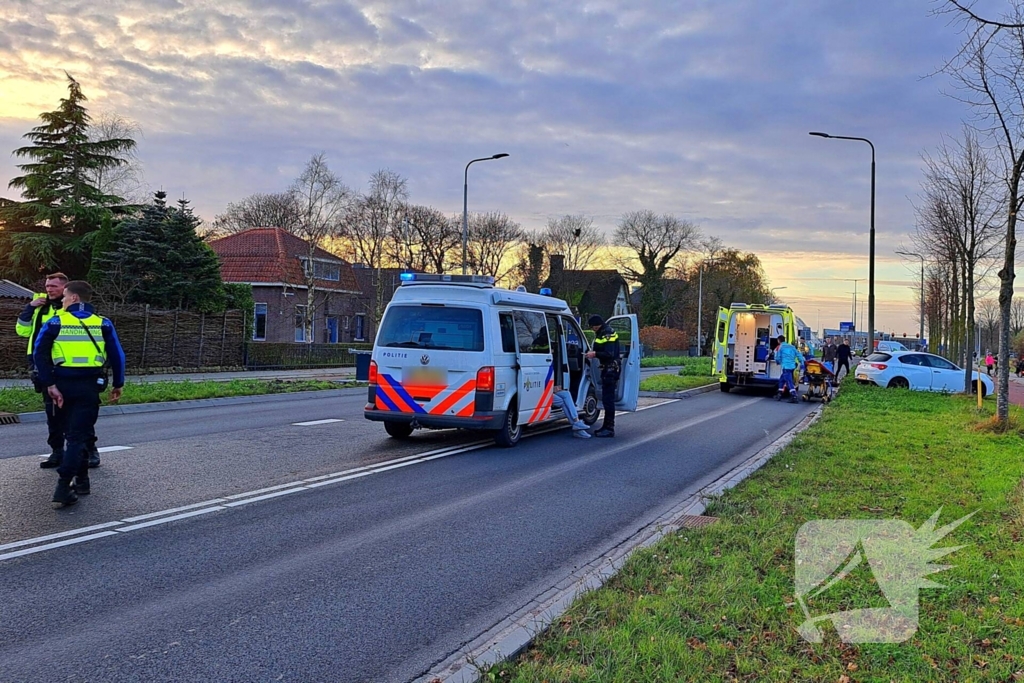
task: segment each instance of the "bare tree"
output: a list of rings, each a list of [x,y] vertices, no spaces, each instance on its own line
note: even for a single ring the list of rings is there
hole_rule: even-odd
[[[942,144],[934,155],[925,155],[924,204],[918,211],[918,229],[915,241],[920,251],[930,255],[936,264],[942,264],[948,277],[944,278],[949,297],[947,312],[948,325],[944,335],[948,355],[965,366],[965,387],[970,383],[970,360],[975,344],[975,303],[976,293],[987,272],[985,266],[1000,238],[1001,226],[997,217],[1000,211],[999,182],[974,130],[965,126],[962,139]]]
[[[476,214],[470,217],[469,227],[468,256],[470,269],[480,274],[493,276],[497,282],[503,281],[514,269],[514,264],[509,264],[506,257],[512,248],[524,239],[524,232],[521,226],[502,213]]]
[[[998,275],[1000,283],[999,293],[1000,325],[998,350],[999,362],[997,381],[997,419],[1004,428],[1009,422],[1009,386],[1010,322],[1015,274],[1016,223],[1024,198],[1021,193],[1021,183],[1024,178],[1024,90],[1020,87],[1024,74],[1024,0],[1008,0],[1008,10],[1000,20],[993,20],[978,15],[968,6],[956,0],[947,0],[944,11],[952,13],[961,24],[964,41],[960,51],[944,67],[958,85],[961,99],[972,107],[980,120],[980,124],[994,146],[1002,164],[1002,179],[1005,185],[1003,208],[1005,236],[1002,263]]]
[[[248,196],[236,203],[228,203],[225,213],[216,216],[212,225],[212,232],[219,235],[232,234],[255,227],[278,227],[296,235],[301,229],[300,206],[297,196],[291,191],[267,194],[257,193]]]
[[[369,191],[357,197],[346,217],[344,235],[352,260],[372,270],[371,278],[374,292],[374,304],[369,314],[372,326],[376,327],[383,313],[385,284],[382,269],[394,263],[400,263],[405,247],[401,219],[405,211],[405,202],[408,196],[405,179],[390,170],[382,169],[371,175]]]
[[[140,205],[147,203],[152,194],[144,180],[143,169],[136,152],[136,147],[132,145],[120,153],[123,163],[98,167],[87,171],[86,175],[94,186],[104,194],[122,198],[127,204]],[[89,137],[92,142],[121,139],[129,139],[134,140],[142,136],[142,130],[137,122],[112,112],[103,114],[89,125]]]
[[[604,237],[594,225],[592,219],[580,214],[566,215],[556,219],[549,220],[546,231],[542,234],[542,242],[549,254],[558,254],[563,256],[566,270],[575,271],[587,270],[593,263],[596,255],[605,242]]]
[[[629,252],[624,258],[620,258],[617,265],[629,280],[639,283],[642,288],[640,308],[643,325],[663,325],[670,309],[664,291],[664,282],[666,275],[678,258],[698,244],[700,233],[696,224],[670,215],[659,216],[647,209],[624,214],[615,233],[615,244],[626,248]]]
[[[306,291],[306,304],[301,315],[307,343],[314,343],[312,331],[316,311],[327,297],[317,295],[321,281],[334,279],[329,271],[338,264],[323,258],[324,247],[328,241],[341,235],[343,230],[343,218],[351,198],[351,191],[345,186],[340,177],[333,173],[327,165],[325,152],[312,156],[304,170],[290,190],[298,209],[298,222],[294,233],[306,243],[307,249],[306,256],[303,260],[303,278]]]

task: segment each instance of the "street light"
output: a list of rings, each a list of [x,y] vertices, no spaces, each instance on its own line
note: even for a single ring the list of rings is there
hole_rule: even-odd
[[[770,289],[770,296],[772,304],[776,303],[775,298],[775,293],[777,290],[786,289],[786,286],[775,287]]]
[[[875,148],[872,142],[866,138],[860,137],[838,136],[820,132],[809,132],[810,135],[824,138],[859,141],[867,143],[871,149],[871,194],[870,217],[869,256],[869,286],[868,309],[868,349],[873,351],[874,334],[875,290],[875,173]]]
[[[467,255],[468,233],[468,174],[469,166],[480,161],[494,160],[504,158],[510,155],[506,153],[499,153],[489,157],[474,159],[466,164],[464,176],[464,210],[463,214],[462,259],[463,263],[461,272],[465,275],[467,272]]]
[[[919,344],[924,345],[925,297],[924,280],[925,260],[924,256],[918,253],[905,251],[896,251],[895,253],[902,256],[911,256],[919,258],[921,262],[920,289],[920,317],[919,340]]]
[[[701,262],[699,269],[699,282],[698,301],[697,324],[697,337],[698,355],[701,355],[703,350],[703,345],[701,337],[702,309],[702,280],[704,265],[717,263],[718,259],[706,259]]]

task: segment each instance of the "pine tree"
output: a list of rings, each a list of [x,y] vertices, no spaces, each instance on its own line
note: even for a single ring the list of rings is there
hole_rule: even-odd
[[[90,116],[83,104],[86,100],[78,82],[68,74],[69,95],[61,100],[57,110],[39,115],[43,123],[24,135],[31,145],[14,150],[15,156],[30,160],[18,166],[24,174],[10,180],[9,187],[21,191],[22,201],[8,199],[0,200],[0,269],[4,276],[23,281],[35,280],[41,271],[59,268],[73,277],[84,276],[87,271],[90,251],[88,236],[100,228],[104,216],[122,208],[123,198],[103,193],[89,182],[89,174],[101,169],[112,168],[125,163],[123,156],[135,147],[134,140],[123,138],[89,141]]]
[[[184,199],[180,200],[177,207],[167,207],[165,192],[155,193],[154,202],[142,208],[141,216],[124,220],[114,229],[106,251],[96,254],[94,271],[101,296],[109,302],[144,304],[167,309],[176,308],[207,312],[223,310],[227,300],[220,275],[218,258],[197,234],[196,229],[200,222]]]

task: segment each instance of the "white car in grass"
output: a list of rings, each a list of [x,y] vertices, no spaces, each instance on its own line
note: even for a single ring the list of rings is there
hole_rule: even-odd
[[[877,352],[860,361],[855,370],[855,378],[859,383],[891,388],[908,388],[913,390],[958,393],[964,392],[964,370],[946,359],[933,354],[913,351],[893,351],[891,352]],[[991,395],[994,390],[994,383],[987,375],[981,374],[982,396]],[[979,374],[975,370],[969,392],[975,393]]]

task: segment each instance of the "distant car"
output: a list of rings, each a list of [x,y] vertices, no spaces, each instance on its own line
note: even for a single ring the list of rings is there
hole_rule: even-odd
[[[944,358],[933,354],[911,351],[895,351],[891,352],[877,352],[868,356],[856,366],[855,379],[862,384],[874,384],[881,387],[896,388],[908,388],[913,390],[958,393],[964,392],[964,370]],[[993,393],[994,385],[991,379],[982,373],[982,397]],[[979,374],[973,372],[970,393],[975,393]]]
[[[896,351],[908,351],[909,349],[901,343],[893,341],[879,341],[876,345],[876,352],[890,353]]]

